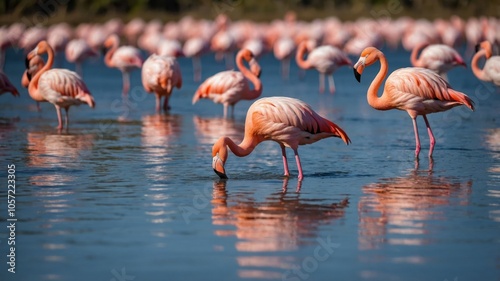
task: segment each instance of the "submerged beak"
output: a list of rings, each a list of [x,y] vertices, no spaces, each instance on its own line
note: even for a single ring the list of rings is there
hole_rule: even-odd
[[[215,173],[222,179],[226,179],[228,178],[225,172],[223,160],[219,157],[218,153],[217,155],[213,157],[212,166]]]
[[[362,74],[365,67],[365,58],[363,57],[358,60],[358,61],[353,67],[354,75],[357,81],[360,82],[361,78],[361,74]]]

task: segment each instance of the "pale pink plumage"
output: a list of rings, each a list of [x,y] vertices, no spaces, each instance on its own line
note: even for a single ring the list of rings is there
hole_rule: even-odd
[[[209,50],[209,46],[207,40],[201,37],[194,37],[189,39],[185,42],[182,50],[185,56],[192,58],[193,68],[193,78],[195,82],[200,81],[201,79],[201,73],[202,69],[200,57]]]
[[[234,105],[241,100],[253,100],[260,96],[262,89],[262,85],[260,80],[258,77],[260,74],[260,67],[250,51],[246,49],[242,49],[237,55],[236,62],[238,67],[241,72],[233,71],[223,71],[209,78],[202,83],[194,95],[192,101],[194,105],[199,99],[204,98],[213,100],[214,103],[220,103],[224,105],[224,117],[227,117],[227,107],[232,106],[232,113],[234,113]],[[243,60],[248,61],[252,70],[250,72],[243,64]],[[254,89],[250,91],[250,87],[246,78],[248,78],[254,85]]]
[[[30,81],[28,89],[31,96],[39,96],[51,103],[56,107],[58,119],[58,130],[63,128],[60,109],[63,108],[66,110],[66,129],[68,126],[68,111],[70,106],[86,103],[93,108],[95,104],[93,97],[83,81],[77,73],[64,69],[49,69],[53,66],[54,53],[49,44],[45,41],[41,41],[34,50],[29,53],[27,59],[31,59],[33,56],[47,53],[48,57],[47,62],[43,68],[39,70],[35,76]]]
[[[299,173],[298,178],[300,182],[303,178],[303,173],[298,151],[298,146],[301,145],[311,144],[325,138],[332,137],[340,137],[346,144],[350,144],[350,140],[346,133],[338,126],[332,122],[320,116],[308,105],[300,100],[288,97],[269,97],[267,98],[262,98],[253,103],[248,110],[246,117],[244,138],[240,145],[236,145],[229,137],[221,137],[214,145],[212,149],[213,165],[214,171],[222,178],[227,177],[224,168],[228,156],[227,147],[236,155],[241,157],[249,155],[259,143],[268,140],[276,141],[281,146],[285,177],[290,175],[287,162],[285,147],[293,148]]]
[[[447,79],[446,72],[457,66],[466,66],[465,62],[458,52],[450,46],[442,44],[434,44],[430,45],[426,43],[419,45],[413,49],[411,56],[411,62],[414,67],[421,67],[429,69],[435,72],[440,75],[445,79]],[[418,58],[418,54],[421,49],[422,51]]]
[[[358,61],[354,66],[354,73],[358,81],[365,67],[371,65],[377,61],[381,61],[381,69],[371,84],[367,92],[368,103],[375,109],[382,110],[398,109],[407,111],[413,122],[416,141],[415,157],[418,158],[420,150],[420,143],[416,119],[418,115],[422,115],[426,124],[430,139],[429,157],[432,157],[432,153],[435,145],[435,139],[426,116],[427,114],[444,111],[448,110],[456,106],[465,105],[472,110],[474,109],[473,102],[468,96],[451,88],[451,86],[440,76],[434,72],[424,68],[412,67],[395,70],[386,80],[382,96],[378,97],[377,93],[388,72],[388,63],[383,53],[374,47],[368,47],[362,52]]]
[[[174,57],[160,56],[153,54],[144,63],[142,69],[142,82],[144,87],[147,92],[154,92],[156,96],[156,110],[160,111],[161,98],[165,96],[163,107],[164,111],[170,109],[169,103],[169,99],[174,87],[181,89],[182,85],[182,77],[179,65],[177,61]]]
[[[98,53],[92,49],[86,41],[82,39],[74,39],[70,40],[66,46],[65,54],[67,61],[76,64],[76,72],[81,76],[83,76],[82,65],[83,61],[90,57],[94,57],[98,56]]]
[[[492,56],[492,44],[488,41],[484,41],[478,46],[481,49],[474,55],[471,64],[472,70],[475,76],[479,79],[483,81],[491,82],[500,87],[500,56]],[[480,69],[478,65],[479,59],[484,56],[487,59],[482,69]]]
[[[296,47],[295,43],[292,38],[288,37],[280,37],[274,42],[273,49],[273,53],[276,59],[281,61],[281,73],[283,79],[289,79],[290,59],[294,52]]]

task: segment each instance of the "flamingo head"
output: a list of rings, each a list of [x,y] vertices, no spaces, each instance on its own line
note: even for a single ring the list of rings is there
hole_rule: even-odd
[[[355,78],[356,78],[358,82],[360,82],[361,76],[366,66],[372,65],[374,63],[379,60],[380,56],[382,53],[377,48],[373,47],[366,47],[362,52],[359,59],[355,65],[353,67]]]
[[[490,42],[488,41],[482,41],[482,42],[476,45],[476,52],[477,52],[482,49],[484,49],[486,53],[486,58],[490,58],[492,55],[492,46]]]
[[[249,61],[250,69],[250,71],[256,76],[259,78],[260,78],[261,74],[261,68],[257,61],[253,58]]]
[[[27,54],[25,62],[28,67],[29,65],[30,60],[37,56],[41,54],[47,53],[50,48],[51,50],[51,46],[46,42],[48,41],[42,40],[44,41],[40,41],[37,45],[32,51]]]
[[[108,49],[114,46],[119,44],[119,38],[116,34],[112,34],[107,37],[108,38],[104,41],[103,45],[105,49]]]
[[[248,49],[242,49],[238,54],[238,56],[243,58],[243,59],[249,63],[250,69],[252,73],[258,77],[260,77],[261,73],[261,69],[260,66],[255,58],[255,57],[252,52]]]
[[[225,137],[222,137],[215,143],[212,149],[212,154],[213,158],[212,163],[212,167],[214,171],[219,177],[223,179],[227,179],[228,178],[226,174],[224,166],[228,156],[227,151],[227,146],[225,141]]]

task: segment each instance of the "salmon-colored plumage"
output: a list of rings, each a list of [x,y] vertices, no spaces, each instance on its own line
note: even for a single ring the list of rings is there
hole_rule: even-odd
[[[93,97],[80,76],[74,72],[64,69],[51,69],[54,58],[54,53],[49,44],[45,41],[41,41],[34,50],[27,55],[28,61],[36,55],[47,53],[48,57],[47,62],[43,68],[39,70],[31,80],[28,89],[31,96],[38,97],[52,103],[56,107],[58,118],[58,130],[63,128],[61,117],[61,108],[64,108],[66,112],[66,128],[68,125],[68,111],[70,106],[86,103],[93,108],[95,104]]]
[[[258,76],[260,76],[260,67],[251,52],[246,49],[242,49],[238,54],[236,58],[237,65],[241,72],[233,71],[223,71],[205,80],[199,87],[193,97],[192,101],[194,105],[199,99],[210,99],[217,103],[222,103],[224,106],[224,117],[227,117],[227,107],[232,106],[232,113],[234,113],[234,105],[241,100],[252,100],[257,98],[261,95],[262,89],[262,85]],[[246,79],[248,79],[254,84],[254,89],[250,91],[250,87]],[[251,70],[245,67],[242,60],[249,62]]]
[[[500,56],[492,56],[492,47],[490,41],[484,41],[479,44],[478,48],[481,48],[473,57],[471,65],[474,75],[479,79],[483,81],[491,82],[500,87]],[[480,58],[486,57],[486,61],[482,69],[479,68],[478,63]]]
[[[358,61],[354,66],[354,73],[358,81],[365,67],[371,65],[377,61],[381,61],[381,69],[371,84],[367,92],[368,103],[375,109],[382,110],[398,109],[407,111],[413,121],[416,143],[415,155],[417,159],[420,151],[420,143],[416,119],[418,115],[422,115],[427,127],[430,139],[429,157],[432,157],[435,141],[433,134],[426,116],[427,114],[444,111],[448,110],[456,106],[465,105],[472,110],[474,109],[473,102],[468,96],[451,88],[451,87],[443,78],[433,71],[424,68],[412,67],[395,70],[387,79],[382,96],[378,97],[377,93],[388,72],[388,63],[383,53],[374,47],[368,47],[362,52]]]
[[[177,61],[174,57],[161,56],[153,54],[144,63],[142,69],[142,82],[144,87],[147,92],[154,92],[156,96],[156,110],[160,111],[161,98],[165,97],[163,106],[163,110],[167,110],[170,108],[169,103],[169,99],[174,87],[181,89],[182,85],[182,77],[179,65]]]
[[[298,99],[286,97],[271,97],[259,99],[251,105],[246,115],[244,139],[239,145],[235,144],[229,137],[221,137],[214,145],[212,149],[213,165],[214,170],[220,177],[226,177],[224,166],[228,158],[227,147],[236,155],[241,157],[249,155],[259,143],[267,140],[271,140],[276,142],[281,146],[282,152],[284,171],[285,176],[289,176],[285,147],[293,148],[299,173],[298,177],[301,181],[303,178],[303,173],[298,152],[298,145],[311,144],[325,138],[332,137],[340,137],[346,144],[350,144],[350,140],[346,133],[338,126],[332,122],[318,115],[309,105]]]
[[[411,58],[411,62],[414,67],[421,67],[429,69],[437,73],[447,80],[447,76],[446,73],[453,68],[460,65],[466,67],[466,65],[463,59],[457,51],[451,47],[443,44],[433,44],[423,43],[425,44],[420,44],[412,50]],[[417,55],[422,50],[420,56]]]

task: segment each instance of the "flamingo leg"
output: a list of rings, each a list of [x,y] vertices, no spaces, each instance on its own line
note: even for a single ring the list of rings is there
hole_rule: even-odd
[[[123,71],[123,89],[122,93],[123,97],[126,97],[128,94],[130,86],[130,80],[129,73],[125,71],[124,73]]]
[[[61,112],[61,108],[57,105],[55,105],[56,109],[56,111],[58,119],[58,124],[57,129],[61,130],[63,128],[62,123]]]
[[[169,96],[167,96],[169,95],[165,96],[163,105],[163,109],[164,111],[168,111],[170,109],[169,102]]]
[[[228,105],[226,104],[222,105],[224,106],[224,118],[228,117],[227,116],[227,109]]]
[[[417,124],[416,120],[416,116],[415,118],[412,118],[414,130],[416,143],[415,154],[415,158],[418,158],[421,147],[419,137]]]
[[[298,154],[298,150],[296,148],[294,149],[295,157],[296,161],[299,174],[298,176],[298,180],[301,181],[303,180],[303,172],[301,164],[299,155]]]
[[[65,108],[65,125],[66,129],[68,129],[69,119],[69,107],[65,107],[64,110]]]
[[[232,56],[233,58],[232,52],[225,52],[224,55],[224,57],[226,65],[226,69],[228,69],[229,70],[235,68],[233,67],[233,63]]]
[[[429,123],[427,118],[426,115],[423,115],[424,120],[426,124],[427,130],[429,135],[430,143],[429,154],[429,158],[432,158],[432,154],[434,149],[435,143],[436,141]]]
[[[40,112],[41,111],[40,102],[37,101],[36,104],[37,111]]]
[[[290,60],[289,58],[286,58],[282,60],[282,77],[284,80],[288,80],[289,76]]]
[[[333,78],[333,74],[329,74],[331,75],[328,75],[329,89],[330,93],[333,94],[334,94],[336,89],[335,87],[335,83]]]
[[[284,145],[280,144],[282,152],[282,156],[284,169],[284,176],[289,177],[290,175],[288,166],[286,153]]]
[[[156,112],[160,112],[161,96],[158,94],[156,94]]]
[[[193,65],[194,81],[197,82],[201,80],[201,61],[199,56],[194,56],[192,59]]]
[[[82,64],[80,62],[76,62],[75,68],[76,72],[79,76],[83,78]]]
[[[324,92],[325,84],[325,75],[322,73],[320,73],[319,76],[319,92],[322,93]]]

